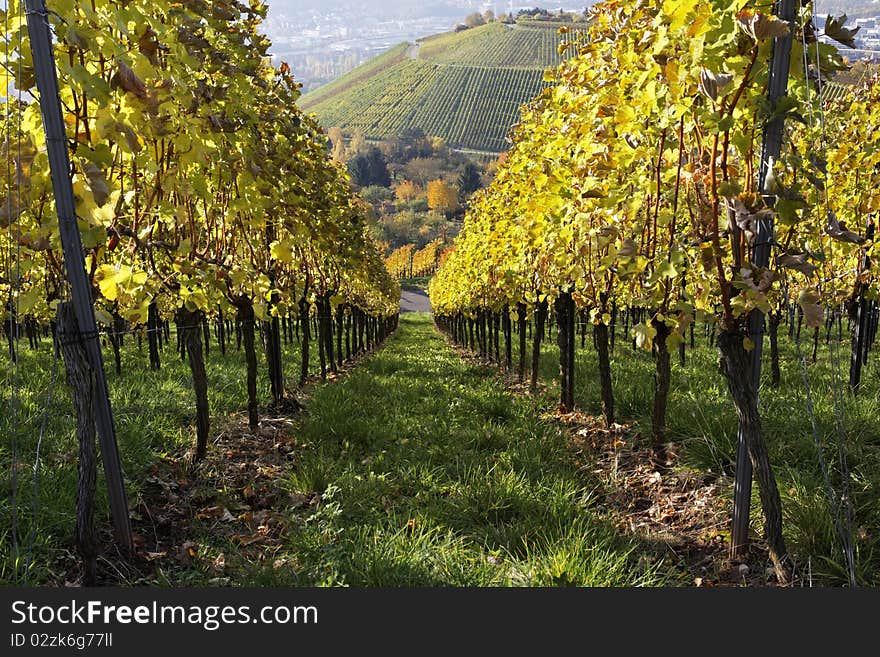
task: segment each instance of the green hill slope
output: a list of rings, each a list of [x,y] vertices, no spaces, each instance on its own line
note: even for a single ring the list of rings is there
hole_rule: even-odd
[[[420,40],[418,44],[401,44],[339,79],[304,96],[299,103],[305,111],[315,113],[326,127],[337,126],[348,132],[360,131],[369,139],[384,139],[419,127],[427,134],[444,138],[453,148],[501,153],[507,148],[506,134],[518,118],[519,108],[542,89],[544,70],[561,62],[558,45],[571,37],[558,34],[559,24],[530,22],[515,25],[493,23],[460,32],[445,33]]]

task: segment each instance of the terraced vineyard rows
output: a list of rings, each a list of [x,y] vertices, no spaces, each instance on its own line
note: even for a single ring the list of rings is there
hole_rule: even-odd
[[[445,67],[440,69],[436,84],[432,86],[412,115],[412,123],[423,127],[426,133],[442,135],[450,142],[462,147],[482,150],[501,151],[507,149],[506,134],[510,126],[516,122],[523,98],[542,86],[542,72],[538,70],[527,70],[463,67]]]
[[[410,101],[432,87],[435,81],[438,71],[436,66],[417,60],[408,60],[394,67],[393,74],[396,84],[389,85],[385,76],[372,77],[357,85],[356,90],[345,96],[345,102],[339,103],[329,102],[326,110],[320,112],[322,122],[328,126],[343,126],[350,131],[361,131],[370,138],[383,138],[398,131],[407,124],[415,109]]]
[[[369,139],[384,139],[417,127],[427,134],[444,138],[452,147],[497,153],[508,149],[507,133],[516,120],[521,107],[542,91],[544,70],[559,64],[562,58],[558,51],[559,43],[572,39],[570,35],[558,34],[558,25],[532,24],[526,27],[493,23],[457,33],[447,33],[423,40],[413,60],[408,57],[409,44],[402,44],[337,81],[304,97],[301,104],[307,112],[315,112],[324,126],[338,126],[348,133],[360,131]]]
[[[530,27],[512,26],[499,23],[492,23],[473,30],[441,35],[423,41],[420,51],[420,57],[439,63],[450,64],[480,65],[507,68],[535,68],[556,66],[563,60],[558,51],[559,44],[568,40],[568,36],[558,34],[557,30],[545,27]]]

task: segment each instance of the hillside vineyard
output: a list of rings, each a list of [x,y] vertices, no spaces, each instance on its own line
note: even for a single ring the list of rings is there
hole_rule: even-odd
[[[526,109],[512,136],[514,145],[492,185],[475,199],[450,257],[431,281],[430,296],[439,323],[455,341],[474,347],[474,323],[482,354],[498,339],[499,317],[506,320],[506,351],[510,354],[510,322],[536,317],[535,355],[551,308],[557,317],[562,409],[571,410],[574,403],[575,321],[586,314],[593,325],[604,417],[609,429],[616,421],[608,334],[618,308],[638,309],[631,329],[637,345],[652,351],[656,363],[652,433],[656,446],[665,441],[667,404],[670,392],[670,348],[682,344],[695,320],[717,324],[721,370],[740,419],[739,429],[758,483],[771,559],[780,582],[790,582],[791,571],[783,533],[780,496],[765,442],[752,376],[751,353],[764,334],[751,328],[749,319],[762,311],[776,317],[797,303],[807,326],[817,331],[845,300],[855,309],[876,285],[867,270],[864,245],[874,236],[872,219],[863,235],[845,227],[860,227],[880,203],[874,180],[880,156],[872,144],[873,111],[862,103],[872,94],[871,85],[854,89],[846,104],[822,106],[821,82],[847,67],[833,44],[817,41],[808,7],[792,7],[791,23],[764,12],[758,3],[688,2],[610,2],[597,5],[576,57],[561,63],[546,90]],[[766,97],[773,44],[786,44],[792,58],[788,94],[769,103]],[[770,124],[791,121],[779,158],[766,155]],[[824,35],[845,44],[853,37],[839,20],[828,20]],[[853,365],[862,361],[865,324],[854,333]],[[771,241],[775,251],[770,263],[756,264],[755,253]],[[826,128],[836,141],[825,143]]]
[[[228,586],[876,586],[880,581],[880,386],[874,348],[878,331],[876,214],[880,208],[880,79],[871,65],[852,70],[843,55],[856,34],[841,16],[816,27],[810,2],[741,0],[605,0],[577,17],[497,21],[399,46],[304,98],[288,64],[272,65],[261,0],[56,0],[6,0],[2,142],[7,171],[0,186],[0,295],[6,350],[0,362],[0,585]],[[96,450],[97,405],[107,409],[119,454],[111,484],[106,449]],[[70,273],[75,267],[83,294],[76,308],[95,315],[98,330],[83,330],[74,312]],[[59,219],[54,193],[62,187],[75,198],[75,209]],[[57,72],[60,92],[45,93],[46,75]]]
[[[369,139],[382,139],[402,134],[409,129],[421,129],[425,134],[442,137],[451,147],[498,154],[509,147],[507,133],[518,119],[520,107],[537,95],[544,85],[544,72],[562,61],[559,46],[572,38],[559,32],[560,24],[523,21],[512,25],[493,23],[455,33],[443,34],[423,39],[416,44],[402,44],[335,81],[304,96],[301,103],[304,110],[315,113],[324,126],[338,126],[348,133],[361,132]]]

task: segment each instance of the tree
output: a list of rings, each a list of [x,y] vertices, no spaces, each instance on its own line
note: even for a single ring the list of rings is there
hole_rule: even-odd
[[[450,154],[448,143],[442,137],[434,136],[427,139],[430,146],[430,150],[428,155],[432,155],[436,158],[448,158]]]
[[[364,134],[359,131],[354,132],[350,141],[348,152],[350,159],[365,152],[367,149],[367,143]]]
[[[410,211],[405,211],[390,215],[382,216],[381,225],[383,233],[382,238],[386,241],[394,248],[409,244],[414,244],[421,241],[418,234],[419,229],[423,222],[423,216]]]
[[[375,206],[382,206],[384,203],[393,199],[393,192],[386,187],[378,186],[370,186],[360,190],[360,196],[366,201]]]
[[[482,182],[478,167],[472,162],[468,162],[465,166],[458,178],[457,183],[460,193],[462,202],[470,195],[482,186]]]
[[[441,179],[429,182],[427,188],[427,195],[429,208],[433,211],[440,213],[449,214],[453,213],[458,207],[458,190],[456,186],[445,182]]]
[[[351,176],[352,182],[356,185],[364,187],[369,185],[369,165],[365,156],[359,155],[350,161],[348,165],[348,169]]]
[[[419,185],[426,185],[429,181],[434,180],[440,177],[443,170],[443,163],[439,160],[435,158],[430,158],[418,157],[407,163],[403,171],[405,177]]]
[[[367,155],[370,171],[371,184],[386,187],[390,187],[391,181],[386,159],[381,150],[376,147],[371,147]]]
[[[355,184],[364,187],[371,186],[390,187],[391,181],[390,175],[385,157],[376,146],[370,148],[366,154],[359,155],[353,159],[349,165],[349,171]]]
[[[345,160],[346,152],[344,138],[341,128],[337,127],[330,127],[327,134],[331,144],[331,157],[338,162],[344,162]]]
[[[418,199],[423,193],[420,187],[411,181],[407,180],[403,180],[395,189],[395,196],[398,201],[406,203],[409,203]]]
[[[475,13],[468,15],[465,20],[465,25],[469,28],[477,27],[485,24],[485,19],[480,13],[476,12]]]
[[[417,157],[431,157],[434,153],[433,138],[427,137],[421,128],[409,128],[396,137],[389,138],[380,143],[380,147],[390,162],[402,165]]]

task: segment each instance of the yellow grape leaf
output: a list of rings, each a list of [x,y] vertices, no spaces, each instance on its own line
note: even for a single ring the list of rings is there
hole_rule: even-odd
[[[112,278],[99,281],[98,285],[102,296],[108,301],[114,301],[117,299],[118,293],[116,282]]]
[[[270,251],[272,258],[280,262],[288,264],[293,261],[293,254],[288,243],[280,241],[276,241],[271,244]]]
[[[632,331],[633,337],[635,337],[637,346],[642,349],[651,350],[653,339],[657,333],[656,329],[650,325],[645,323],[641,323],[633,327]]]
[[[711,5],[708,4],[704,5],[700,5],[697,9],[697,13],[693,20],[690,21],[687,31],[688,37],[693,38],[704,34],[708,31],[709,27],[707,24],[711,15],[712,10]]]
[[[635,117],[635,111],[630,105],[620,105],[615,114],[615,124],[619,126],[631,124]]]
[[[144,284],[147,280],[149,276],[147,272],[143,271],[138,271],[131,274],[129,281],[135,286],[139,286]]]
[[[113,301],[117,299],[118,293],[117,284],[127,278],[131,270],[125,271],[126,267],[122,270],[118,270],[112,265],[101,265],[98,269],[96,273],[99,289],[103,297],[109,301]]]
[[[19,295],[18,299],[17,312],[21,315],[26,316],[37,306],[41,298],[41,287],[34,287],[26,292]]]
[[[662,14],[668,18],[670,30],[675,31],[683,27],[686,22],[687,18],[697,3],[697,0],[664,0],[662,7]]]
[[[671,262],[665,260],[657,266],[656,274],[657,278],[675,278],[679,273]]]

